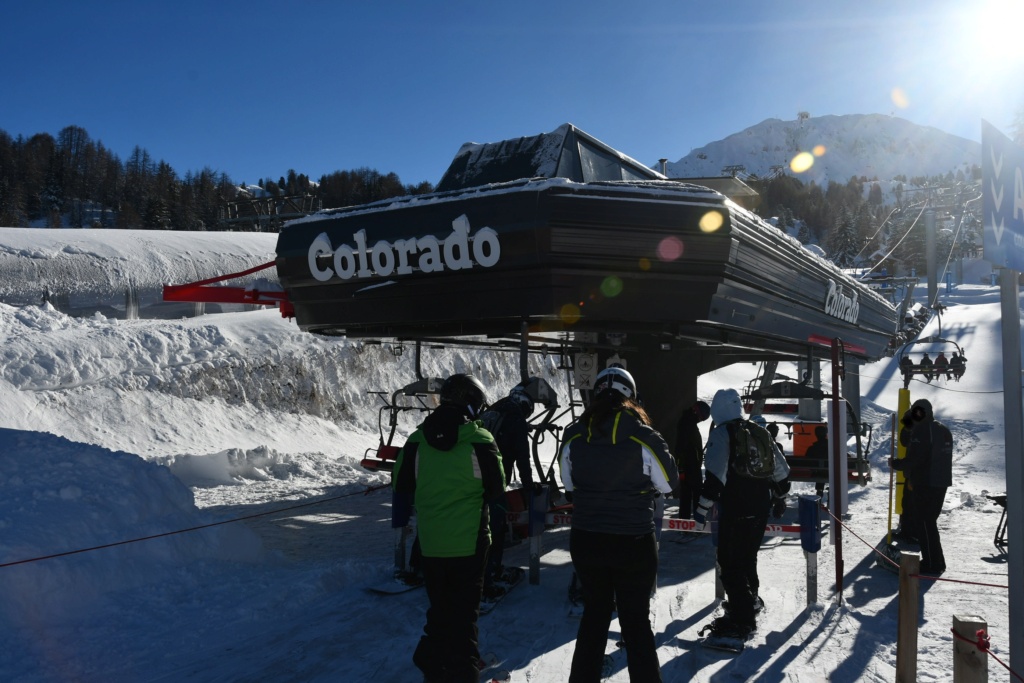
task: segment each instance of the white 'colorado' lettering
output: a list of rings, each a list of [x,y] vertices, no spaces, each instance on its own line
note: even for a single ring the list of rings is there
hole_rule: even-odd
[[[411,274],[417,268],[424,273],[469,269],[476,265],[487,268],[494,266],[500,260],[501,248],[497,232],[489,227],[480,228],[473,236],[467,215],[461,215],[452,221],[452,231],[442,242],[432,235],[399,240],[393,244],[383,239],[368,248],[365,230],[359,230],[352,234],[354,245],[343,244],[334,249],[326,233],[319,234],[310,245],[307,255],[309,269],[313,278],[324,283],[335,277],[342,279],[380,277]]]
[[[824,309],[826,313],[832,316],[851,323],[856,324],[859,317],[859,305],[857,292],[855,290],[850,297],[845,296],[834,281],[829,280]]]

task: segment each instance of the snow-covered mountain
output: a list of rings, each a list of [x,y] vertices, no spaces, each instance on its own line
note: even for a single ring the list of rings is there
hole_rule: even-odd
[[[810,117],[788,121],[769,119],[726,138],[695,149],[674,163],[667,163],[667,176],[680,178],[709,177],[728,175],[723,169],[730,166],[742,166],[741,175],[770,176],[780,168],[804,181],[826,186],[829,180],[844,183],[854,176],[865,176],[869,179],[889,180],[899,175],[908,177],[942,175],[961,171],[967,176],[972,166],[981,164],[981,147],[979,143],[896,117],[877,114]],[[789,165],[799,153],[813,154],[814,164],[805,171],[796,174]]]

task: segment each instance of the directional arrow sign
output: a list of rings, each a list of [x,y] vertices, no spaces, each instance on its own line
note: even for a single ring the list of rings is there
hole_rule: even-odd
[[[984,258],[997,267],[1007,267],[1017,271],[1024,271],[1024,149],[1017,145],[986,121],[982,121],[982,166],[983,176]]]

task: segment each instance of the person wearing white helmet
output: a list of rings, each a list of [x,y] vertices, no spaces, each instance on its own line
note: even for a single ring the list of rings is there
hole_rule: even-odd
[[[620,367],[608,367],[596,376],[593,400],[580,417],[566,429],[560,455],[560,471],[565,490],[574,505],[570,542],[571,559],[582,586],[584,605],[571,667],[569,683],[599,682],[612,612],[617,610],[631,682],[658,683],[662,680],[649,614],[650,598],[655,585],[658,565],[658,552],[654,520],[656,495],[672,495],[679,481],[676,466],[664,438],[650,426],[650,419],[636,400],[636,383],[628,371]]]

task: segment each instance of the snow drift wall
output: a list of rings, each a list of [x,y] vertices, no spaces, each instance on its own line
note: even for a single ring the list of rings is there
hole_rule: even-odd
[[[164,284],[180,284],[245,270],[275,259],[276,235],[263,233],[230,233],[130,230],[97,230],[0,228],[0,302],[15,306],[35,305],[46,301],[68,315],[85,316],[99,312],[109,318],[176,318],[204,312],[201,305],[163,302],[162,289]],[[260,282],[263,289],[278,289],[275,268],[231,282],[242,285]],[[242,305],[207,305],[206,311],[242,310]]]

